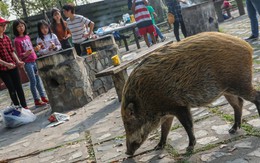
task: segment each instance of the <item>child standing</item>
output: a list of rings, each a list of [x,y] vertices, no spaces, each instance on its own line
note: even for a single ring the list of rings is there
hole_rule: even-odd
[[[152,39],[153,44],[156,44],[156,40],[154,35],[155,31],[155,29],[152,22],[149,11],[148,10],[146,7],[148,5],[148,1],[146,0],[133,0],[132,3],[132,10],[135,16],[135,19],[137,23],[137,25],[140,35],[143,35],[147,46],[150,47],[150,45],[147,34],[151,34],[150,35]]]
[[[66,20],[65,22],[61,16],[60,10],[56,8],[53,8],[51,12],[53,19],[51,26],[52,32],[56,34],[62,46],[62,50],[63,49],[71,48],[71,45],[68,39],[70,36],[71,38],[71,33],[67,26]]]
[[[65,17],[69,18],[66,21],[69,29],[71,32],[72,37],[72,41],[74,45],[76,51],[79,56],[81,55],[82,51],[80,45],[81,43],[90,38],[93,33],[95,23],[81,15],[75,14],[75,8],[74,4],[67,4],[63,6],[63,12],[65,16]]]
[[[37,23],[39,24],[37,25],[38,29],[38,37],[36,41],[38,46],[37,45],[36,50],[38,50],[40,55],[48,55],[52,54],[61,49],[61,45],[57,37],[54,33],[51,32],[49,25],[45,20],[41,20],[41,21]]]
[[[6,86],[8,90],[11,99],[14,105],[21,105],[23,108],[28,109],[25,98],[23,89],[20,80],[19,72],[17,66],[22,67],[24,66],[24,62],[20,61],[14,52],[11,41],[8,36],[4,34],[6,27],[9,22],[9,21],[6,20],[0,17],[0,78],[2,79]]]
[[[147,5],[147,8],[149,12],[154,26],[156,31],[156,33],[160,38],[162,42],[166,39],[165,35],[164,37],[160,30],[158,26],[157,26],[155,21],[155,17],[157,17],[157,13],[156,15],[155,11],[153,7],[149,5],[148,7]]]
[[[13,32],[16,37],[15,36],[14,42],[15,48],[18,56],[24,63],[25,61],[25,66],[24,66],[28,77],[30,81],[30,89],[34,99],[35,105],[37,107],[41,106],[45,106],[48,101],[44,92],[44,88],[43,88],[41,80],[38,74],[35,59],[36,61],[37,57],[32,45],[30,38],[27,34],[27,27],[24,21],[20,19],[13,21]],[[39,97],[40,94],[41,100]]]

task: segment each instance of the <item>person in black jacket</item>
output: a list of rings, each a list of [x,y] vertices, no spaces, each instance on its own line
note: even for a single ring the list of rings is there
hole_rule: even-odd
[[[173,14],[175,18],[174,25],[174,33],[177,41],[180,41],[179,32],[179,27],[181,24],[181,29],[184,36],[185,37],[187,37],[187,34],[183,19],[181,12],[181,9],[180,2],[186,3],[186,1],[184,0],[166,0],[166,4],[168,8],[168,12]]]
[[[128,0],[128,9],[131,10],[132,6],[132,0]]]

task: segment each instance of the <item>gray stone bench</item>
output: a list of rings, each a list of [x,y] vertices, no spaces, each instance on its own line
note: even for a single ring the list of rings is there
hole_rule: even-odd
[[[118,97],[119,101],[121,101],[122,93],[123,88],[126,81],[128,77],[127,71],[127,68],[136,63],[149,56],[153,52],[159,48],[167,44],[172,43],[172,41],[166,41],[161,43],[155,44],[155,45],[140,53],[139,54],[139,55],[131,60],[123,62],[120,65],[116,66],[112,66],[107,68],[102,71],[98,72],[95,76],[98,78],[99,77],[109,76],[111,75]]]

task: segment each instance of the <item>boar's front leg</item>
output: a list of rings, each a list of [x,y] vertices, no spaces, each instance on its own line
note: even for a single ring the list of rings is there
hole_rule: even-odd
[[[190,108],[188,107],[180,107],[176,108],[176,116],[185,129],[188,135],[189,139],[189,145],[186,150],[188,151],[186,152],[190,152],[193,151],[194,147],[196,143],[196,139],[194,135],[193,128],[193,122],[191,112],[190,113]]]
[[[161,125],[161,137],[160,141],[156,147],[155,146],[155,150],[163,149],[166,143],[167,138],[169,131],[170,131],[173,119],[173,116],[169,117],[168,116],[164,117],[166,118]]]
[[[241,120],[242,114],[243,100],[242,98],[235,95],[227,94],[224,95],[227,100],[232,107],[233,107],[234,111],[234,116],[235,120],[234,124],[230,130],[229,131],[230,134],[234,134],[237,130],[237,129],[241,127]]]

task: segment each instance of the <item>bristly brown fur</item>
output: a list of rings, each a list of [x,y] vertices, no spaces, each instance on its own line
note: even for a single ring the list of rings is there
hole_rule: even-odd
[[[125,122],[129,120],[126,107],[130,104],[134,106],[132,109],[135,117],[142,119],[142,123],[155,121],[151,123],[157,124],[159,119],[168,114],[175,116],[179,119],[184,126],[189,136],[190,140],[189,146],[195,146],[195,139],[193,135],[192,123],[189,108],[192,107],[204,106],[212,102],[222,95],[224,95],[234,108],[236,122],[232,129],[236,130],[240,125],[243,101],[240,97],[244,99],[255,103],[259,109],[260,98],[252,85],[252,59],[253,49],[248,43],[241,39],[230,35],[216,32],[205,32],[187,38],[180,42],[165,46],[157,50],[149,57],[144,60],[134,69],[125,85],[123,92],[121,114],[127,131],[127,127]],[[168,127],[172,120],[169,119],[165,130],[164,137],[167,137]],[[131,133],[130,130],[125,133]]]
[[[237,92],[237,90],[248,91],[247,87],[251,87],[252,71],[252,54],[253,50],[249,44],[242,40],[233,36],[214,32],[206,32],[187,38],[179,43],[175,43],[164,47],[157,51],[151,56],[143,61],[131,74],[125,86],[124,93],[124,98],[131,101],[141,100],[144,103],[154,106],[159,101],[162,108],[162,99],[167,105],[170,101],[172,103],[170,107],[176,105],[187,106],[185,105],[196,106],[201,106],[209,103],[213,101],[226,91],[232,93],[239,95],[243,94],[248,94],[248,92]]]

